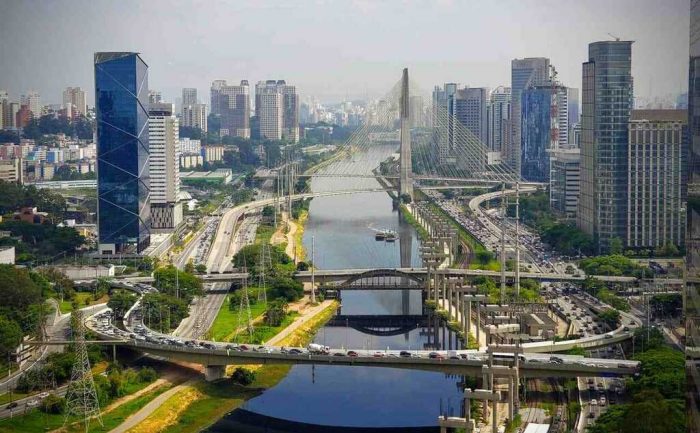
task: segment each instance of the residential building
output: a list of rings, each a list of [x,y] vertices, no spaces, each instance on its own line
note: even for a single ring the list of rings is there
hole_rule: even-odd
[[[201,142],[202,141],[188,138],[180,138],[180,148],[181,154],[194,154],[201,155]]]
[[[233,85],[229,86],[225,80],[216,80],[212,83],[211,90],[211,112],[220,116],[221,124],[220,135],[232,135],[244,138],[250,138],[250,92],[249,85],[247,80],[242,80],[238,86]]]
[[[141,252],[149,246],[151,221],[149,197],[150,192],[148,108],[148,67],[137,52],[100,52],[95,54],[95,84],[97,156],[98,222],[99,254],[108,254]]]
[[[555,83],[530,86],[521,93],[521,176],[526,180],[536,182],[548,182],[550,171],[550,151],[555,150],[566,143],[568,139],[568,109],[566,101],[567,91],[565,87]]]
[[[207,133],[207,118],[208,112],[206,104],[196,104],[183,105],[181,112],[181,125],[185,127],[197,128]]]
[[[572,147],[561,148],[551,151],[551,167],[549,179],[550,193],[550,208],[555,212],[568,219],[575,220],[577,213],[580,190],[580,149]]]
[[[521,106],[521,95],[524,90],[531,86],[544,83],[549,80],[549,76],[550,62],[548,58],[537,57],[539,58],[532,58],[514,59],[511,63],[511,90],[512,94],[511,111],[511,141],[508,147],[504,149],[503,156],[503,160],[516,170],[516,174],[521,172],[521,115],[522,111]]]
[[[683,298],[683,315],[685,319],[686,386],[685,394],[687,398],[686,405],[688,431],[692,433],[700,433],[700,376],[697,369],[700,364],[700,0],[691,0],[690,5],[688,115],[690,145],[688,165],[688,189],[686,243],[686,270],[685,274],[686,285]]]
[[[631,110],[629,122],[628,162],[628,178],[627,229],[625,245],[630,248],[654,248],[671,244],[681,248],[685,243],[685,232],[686,218],[685,205],[687,178],[685,176],[685,158],[687,135],[687,110]]]
[[[209,163],[222,161],[224,152],[224,146],[220,145],[207,145],[202,147],[202,155],[205,162]]]
[[[37,118],[41,117],[42,113],[42,109],[41,100],[39,93],[35,91],[28,91],[26,95],[22,95],[20,99],[20,106],[27,106],[27,109],[32,113],[33,117]]]
[[[148,93],[148,100],[149,104],[154,104],[161,103],[162,101],[162,93],[159,91],[153,90],[149,90]]]
[[[628,134],[628,122],[633,103],[633,79],[631,73],[632,41],[616,41],[593,42],[589,46],[589,60],[583,64],[581,139],[581,191],[577,221],[578,227],[593,237],[597,243],[599,251],[608,251],[613,238],[624,242],[627,232]]]
[[[182,221],[182,207],[178,200],[178,196],[180,188],[179,165],[180,153],[179,144],[179,127],[178,120],[174,113],[174,104],[168,103],[151,103],[149,107],[149,121],[150,185],[151,226],[154,231],[168,231],[175,230]]]
[[[24,174],[22,158],[14,157],[13,158],[0,160],[0,180],[7,182],[11,182],[20,184],[24,183]]]
[[[257,82],[255,92],[255,112],[259,127],[259,135],[261,139],[286,140],[296,143],[299,139],[299,101],[295,86],[289,85],[283,80],[268,80]]]
[[[510,133],[510,130],[503,127],[510,117],[511,103],[512,94],[510,87],[499,86],[491,92],[489,103],[487,110],[487,144],[490,150],[494,152],[501,152],[503,149],[503,144],[507,141],[507,137]]]
[[[38,116],[35,116],[34,114],[29,107],[29,105],[21,105],[19,110],[15,116],[15,122],[14,126],[17,128],[23,128],[27,126],[31,121],[31,120],[36,117],[38,120]]]
[[[198,103],[197,90],[196,88],[182,88],[182,106],[193,105]]]
[[[180,156],[180,167],[184,169],[194,168],[199,167],[203,165],[203,158],[201,154],[184,154]]]
[[[85,116],[87,112],[86,93],[79,87],[67,87],[63,93],[63,107],[67,109],[67,113],[72,113],[72,109],[81,115]]]

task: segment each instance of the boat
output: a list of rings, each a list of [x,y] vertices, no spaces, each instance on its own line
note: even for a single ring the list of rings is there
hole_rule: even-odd
[[[386,237],[386,233],[384,230],[380,230],[375,232],[375,240],[380,241],[384,241]]]
[[[385,241],[388,242],[395,242],[398,237],[398,236],[397,232],[390,230],[389,230],[385,232]]]

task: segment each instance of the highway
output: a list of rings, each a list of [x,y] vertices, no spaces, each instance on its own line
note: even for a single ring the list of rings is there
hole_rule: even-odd
[[[195,297],[190,307],[188,317],[182,320],[179,326],[172,334],[179,337],[196,339],[202,337],[210,328],[226,298],[230,283],[205,283],[205,295],[202,297]]]

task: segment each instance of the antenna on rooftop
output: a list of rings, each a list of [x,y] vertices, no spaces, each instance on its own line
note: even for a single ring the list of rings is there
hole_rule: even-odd
[[[607,35],[608,35],[613,38],[614,38],[616,42],[617,40],[618,42],[620,41],[620,37],[614,35],[608,32]]]

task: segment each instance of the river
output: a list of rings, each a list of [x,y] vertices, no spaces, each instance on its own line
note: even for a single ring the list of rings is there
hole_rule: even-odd
[[[317,432],[321,433],[373,431],[437,431],[437,416],[444,410],[457,415],[461,404],[459,382],[461,378],[431,372],[367,367],[298,365],[292,368],[289,373],[279,384],[247,402],[211,427],[209,432]],[[313,237],[315,246],[315,265],[321,269],[420,266],[419,243],[415,230],[392,208],[392,199],[384,192],[365,193],[316,198],[311,203],[303,240],[308,257]],[[332,347],[384,349],[422,349],[428,347],[459,348],[459,344],[453,334],[432,317],[423,315],[421,292],[417,290],[405,291],[347,291],[342,294],[342,305],[338,317],[318,332],[314,341]],[[395,150],[396,146],[385,146],[333,163],[325,171],[360,170],[368,173]],[[358,179],[314,178],[310,185],[314,191],[379,187],[375,179]],[[393,243],[374,240],[375,229],[391,229],[399,232],[399,241]],[[357,317],[377,314],[382,317],[367,325]],[[383,326],[399,332],[375,332]]]

